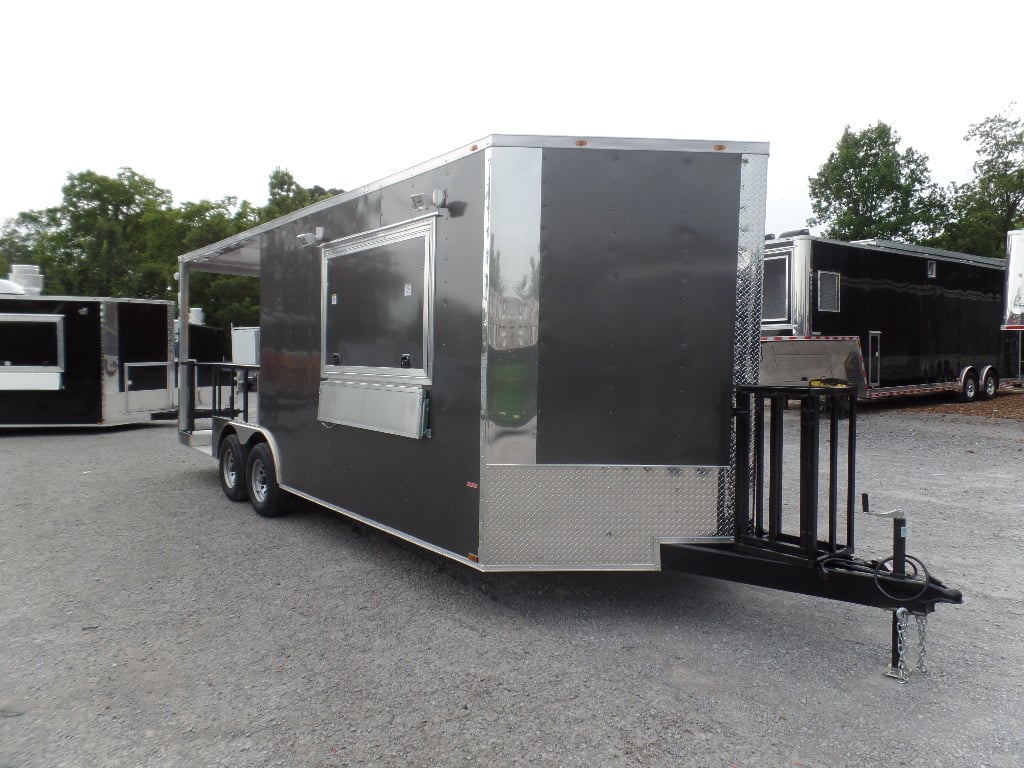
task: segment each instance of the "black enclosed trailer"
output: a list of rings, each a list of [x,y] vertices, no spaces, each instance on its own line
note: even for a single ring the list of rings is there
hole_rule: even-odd
[[[174,302],[88,297],[1,294],[0,299],[0,427],[73,426],[117,425],[151,420],[153,415],[173,409],[174,387],[173,332]]]
[[[941,391],[957,392],[963,400],[992,397],[1000,385],[1018,377],[1019,338],[1000,329],[1006,278],[1005,261],[881,240],[843,242],[801,234],[765,242],[760,383],[781,384],[819,379],[847,381],[856,386],[862,399]]]
[[[187,329],[182,334],[180,440],[218,456],[222,488],[232,500],[249,499],[260,515],[277,515],[288,496],[299,496],[480,570],[688,570],[817,594],[848,583],[842,598],[893,609],[909,594],[881,566],[853,559],[852,537],[817,536],[817,492],[806,494],[799,537],[786,535],[776,515],[764,529],[751,502],[770,479],[752,468],[769,466],[773,489],[782,453],[757,461],[764,443],[750,437],[764,422],[750,419],[758,369],[767,144],[496,135],[379,182],[355,189],[180,258],[181,309],[187,314],[190,274],[205,271],[256,276],[260,281],[259,367],[247,365],[215,365],[213,418],[201,419],[194,392],[204,366],[189,359]],[[939,601],[959,602],[959,595],[928,579],[921,590],[914,580],[910,607],[925,614]],[[807,439],[807,481],[818,485],[817,444]],[[852,458],[846,499],[852,515]],[[826,392],[803,392],[815,403]]]

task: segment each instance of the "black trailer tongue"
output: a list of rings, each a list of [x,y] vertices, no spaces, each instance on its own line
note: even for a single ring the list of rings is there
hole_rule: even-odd
[[[961,604],[963,595],[934,578],[921,560],[906,553],[907,523],[901,509],[875,516],[893,518],[893,552],[885,558],[868,560],[855,555],[855,501],[856,389],[840,385],[750,386],[737,388],[735,416],[737,422],[735,528],[732,542],[661,544],[662,568],[879,608],[892,611],[892,659],[886,674],[906,682],[909,669],[906,658],[906,635],[910,617],[916,617],[918,628],[918,672],[924,672],[926,618],[939,603]],[[783,416],[790,400],[799,400],[799,507],[798,532],[788,532],[783,526]],[[826,536],[819,536],[819,436],[823,412],[827,416],[829,451]],[[840,420],[847,420],[845,440],[845,480],[840,477]],[[846,492],[845,525],[840,525],[838,498],[843,484]],[[866,493],[862,497],[862,512],[871,515]]]

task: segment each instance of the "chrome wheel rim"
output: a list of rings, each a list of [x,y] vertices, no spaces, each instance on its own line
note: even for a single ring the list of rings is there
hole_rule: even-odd
[[[229,450],[225,452],[223,467],[223,475],[225,482],[228,487],[234,488],[238,481],[238,473],[235,460],[234,452]]]
[[[267,495],[267,487],[266,468],[263,460],[257,458],[253,463],[252,470],[251,487],[252,497],[259,503],[265,502]]]

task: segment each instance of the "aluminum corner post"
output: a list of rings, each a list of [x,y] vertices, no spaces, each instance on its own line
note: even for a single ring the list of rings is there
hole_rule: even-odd
[[[193,387],[191,377],[194,373],[194,368],[186,364],[188,360],[189,340],[188,318],[189,308],[189,263],[182,258],[179,262],[178,278],[179,284],[178,313],[178,349],[177,360],[179,368],[178,383],[178,431],[182,440],[195,429],[194,416],[194,403],[192,399]]]

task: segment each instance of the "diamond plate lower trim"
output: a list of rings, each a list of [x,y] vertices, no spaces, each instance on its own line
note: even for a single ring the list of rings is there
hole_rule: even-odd
[[[718,535],[720,484],[725,467],[487,465],[483,479],[480,567],[496,569],[545,569],[549,570],[660,569],[659,541],[707,539]]]

